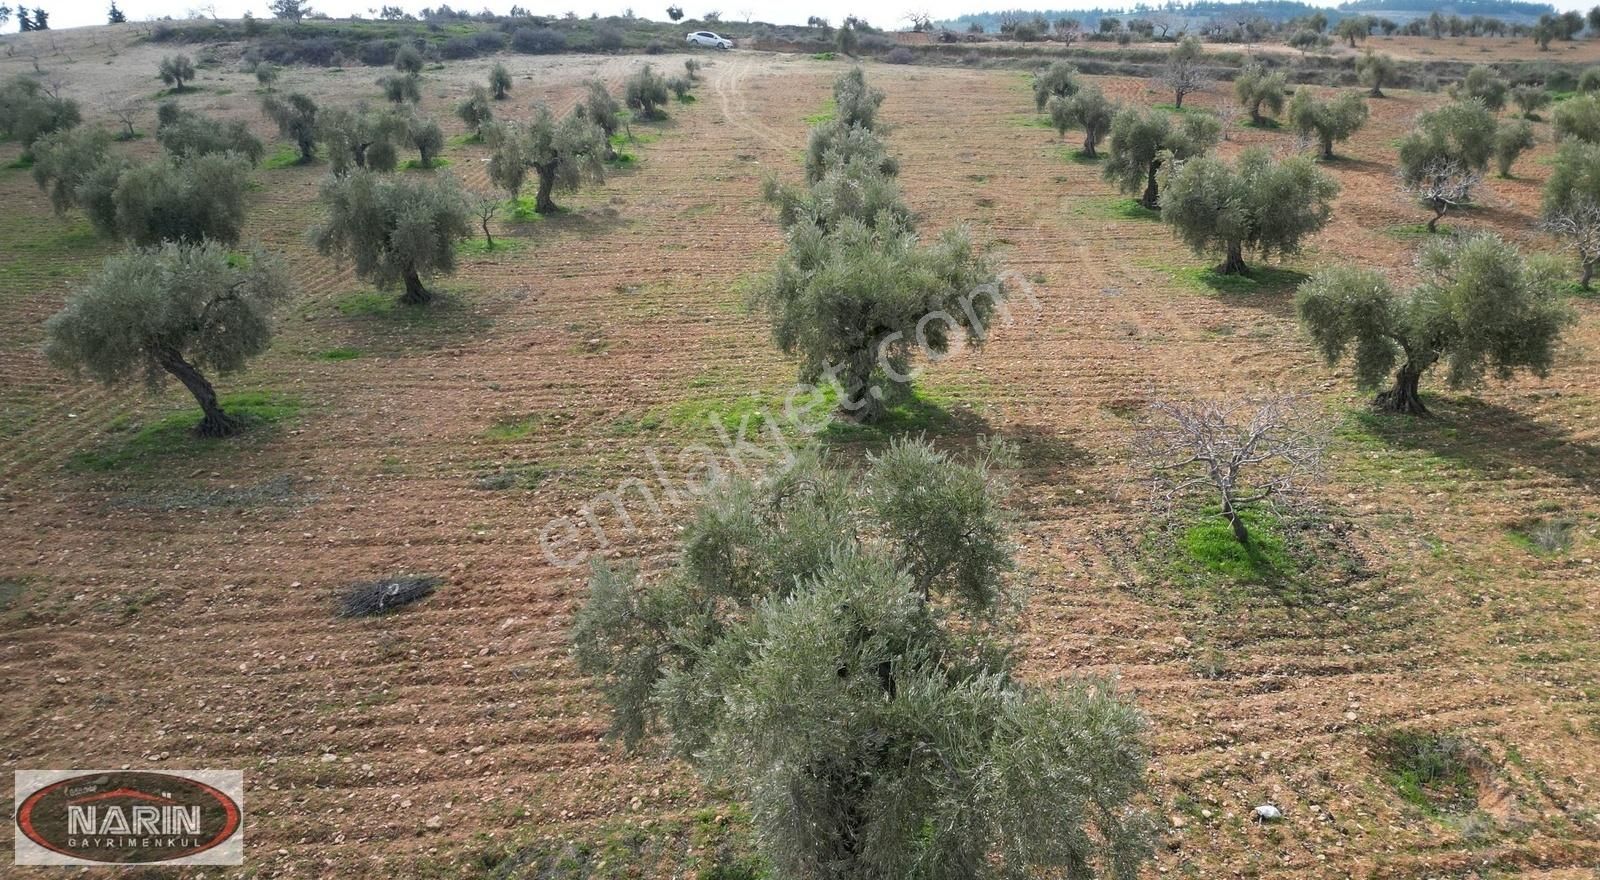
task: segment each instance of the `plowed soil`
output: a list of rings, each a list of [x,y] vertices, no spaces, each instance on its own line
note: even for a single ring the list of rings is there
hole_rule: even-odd
[[[40,353],[44,321],[109,250],[76,215],[56,216],[25,170],[0,170],[0,511],[0,769],[104,766],[241,768],[247,773],[247,876],[371,878],[472,875],[481,848],[685,816],[718,801],[683,766],[605,745],[606,709],[568,656],[568,626],[585,593],[584,569],[553,566],[540,548],[541,530],[627,479],[695,473],[694,445],[722,446],[699,417],[755,393],[780,398],[794,375],[742,293],[782,250],[781,234],[758,196],[764,174],[796,179],[808,125],[843,64],[737,51],[708,58],[697,96],[627,148],[637,160],[600,185],[560,197],[567,214],[495,227],[516,248],[463,257],[442,302],[411,318],[349,308],[366,286],[304,243],[324,166],[258,169],[248,233],[289,259],[299,288],[271,352],[220,388],[271,391],[300,401],[299,416],[224,447],[105,472],[69,466],[75,454],[124,444],[134,428],[189,405],[179,389],[104,391],[47,365]],[[1192,255],[1158,222],[1127,211],[1097,165],[1068,158],[1077,142],[1034,124],[1028,80],[1016,72],[871,65],[908,201],[932,230],[960,222],[1036,294],[984,346],[929,368],[921,385],[959,415],[935,439],[961,445],[982,432],[1020,445],[1019,556],[1032,591],[1023,629],[1026,672],[1040,681],[1083,673],[1116,675],[1150,718],[1151,802],[1165,828],[1147,876],[1590,878],[1600,858],[1600,500],[1600,313],[1584,298],[1554,374],[1436,396],[1428,423],[1372,428],[1346,371],[1322,366],[1295,324],[1289,287],[1221,294],[1192,279],[1212,258]],[[1273,391],[1307,391],[1333,430],[1330,468],[1314,499],[1349,542],[1362,570],[1304,602],[1259,595],[1224,607],[1180,596],[1142,574],[1130,549],[1149,519],[1128,451],[1134,420],[1145,401]],[[1334,221],[1289,268],[1362,263],[1407,284],[1422,214],[1396,193],[1393,143],[1439,96],[1396,90],[1327,170],[1343,185]],[[1393,727],[1463,733],[1487,755],[1480,818],[1427,813],[1402,798],[1375,753],[1372,732]],[[157,48],[101,28],[62,55],[39,58],[98,119],[122,98],[154,93]],[[1494,230],[1536,249],[1555,249],[1533,224],[1552,146],[1542,144],[1450,227]],[[538,98],[564,110],[590,75],[619,85],[640,57],[507,58],[516,86],[497,114],[518,117]],[[399,572],[437,573],[445,582],[429,600],[381,619],[336,620],[332,600],[340,586]],[[675,509],[658,516],[631,499],[634,533],[607,514],[608,555],[658,566],[671,556]],[[207,69],[186,106],[247,119],[267,138],[253,79],[225,64]],[[282,85],[333,103],[378,98],[372,69],[286,71]],[[451,107],[491,63],[480,59],[425,72],[424,108],[459,136]],[[1512,535],[1515,524],[1540,515],[1573,522],[1571,549],[1535,554]],[[481,146],[452,145],[447,172],[487,191]],[[1251,144],[1293,150],[1292,132],[1235,128],[1223,154]],[[1120,100],[1169,101],[1135,80],[1101,81]],[[1285,821],[1261,826],[1249,816],[1263,802],[1281,807]],[[25,53],[0,60],[0,75],[32,69]]]

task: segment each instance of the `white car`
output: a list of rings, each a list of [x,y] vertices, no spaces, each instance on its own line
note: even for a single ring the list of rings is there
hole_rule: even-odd
[[[734,47],[733,41],[708,31],[700,31],[687,34],[686,39],[687,44],[718,49],[730,49]]]

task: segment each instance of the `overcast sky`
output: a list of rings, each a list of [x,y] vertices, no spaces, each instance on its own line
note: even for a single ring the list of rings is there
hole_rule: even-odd
[[[888,18],[911,10],[926,11],[937,19],[1001,8],[1063,8],[1125,5],[1119,0],[1087,0],[1037,4],[1007,0],[909,0],[872,3],[847,0],[807,0],[803,4],[771,0],[731,0],[723,4],[698,4],[693,0],[678,0],[691,17],[708,10],[719,9],[725,20],[751,19],[776,23],[802,24],[809,15],[822,15],[835,22],[855,12],[877,27],[893,28],[902,23]],[[218,0],[213,4],[203,0],[117,0],[131,21],[170,15],[181,19],[197,8],[228,18],[237,18],[248,10],[261,17],[268,17],[266,0]],[[666,21],[665,9],[671,0],[651,0],[655,7],[639,2],[596,0],[565,3],[542,0],[516,0],[536,14],[557,15],[570,11],[586,16],[591,12],[618,14],[631,7],[639,16]],[[26,6],[41,6],[49,12],[51,27],[60,28],[105,23],[105,11],[111,0],[21,0]],[[337,17],[373,14],[383,1],[369,3],[358,0],[313,0],[312,9]],[[1595,0],[1554,0],[1557,9],[1587,9]],[[447,5],[477,12],[485,6],[483,0],[464,0]],[[413,14],[422,7],[442,5],[436,0],[420,3],[399,3]],[[514,0],[486,4],[495,12],[506,13]],[[15,21],[6,26],[7,33],[16,30]],[[0,0],[11,6],[18,0]],[[1335,2],[1317,4],[1332,6]]]

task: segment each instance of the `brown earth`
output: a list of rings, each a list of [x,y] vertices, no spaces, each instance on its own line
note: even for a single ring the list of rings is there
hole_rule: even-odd
[[[271,353],[220,387],[291,394],[304,405],[298,419],[215,450],[159,457],[143,470],[96,472],[67,467],[72,454],[126,442],[130,429],[188,405],[180,392],[101,391],[49,367],[39,355],[43,321],[108,250],[77,217],[55,217],[25,171],[0,170],[0,374],[0,582],[16,595],[0,598],[0,769],[114,766],[241,768],[247,772],[247,876],[309,877],[471,876],[481,848],[682,817],[715,802],[683,767],[605,746],[606,710],[567,656],[567,628],[585,590],[583,569],[554,567],[539,549],[540,530],[631,477],[652,480],[651,449],[675,478],[694,474],[693,444],[721,445],[695,417],[755,393],[781,396],[794,375],[741,291],[781,250],[781,235],[757,195],[763,174],[795,178],[807,127],[842,64],[740,52],[710,58],[697,96],[630,149],[639,160],[603,184],[560,198],[569,214],[498,228],[518,248],[464,258],[443,302],[417,319],[341,311],[362,283],[304,245],[322,167],[262,168],[248,232],[289,259],[300,288]],[[1412,426],[1372,429],[1345,370],[1322,367],[1297,329],[1286,289],[1219,295],[1191,278],[1209,259],[1188,254],[1158,222],[1127,218],[1116,193],[1033,118],[1027,81],[1017,73],[873,65],[908,199],[933,229],[965,221],[1008,270],[1032,280],[1038,308],[1021,299],[985,348],[930,367],[921,385],[958,414],[941,443],[992,433],[1020,444],[1019,553],[1032,593],[1022,634],[1029,675],[1114,674],[1151,718],[1151,804],[1168,826],[1147,876],[1587,878],[1600,860],[1600,569],[1595,566],[1600,383],[1596,304],[1584,299],[1554,375],[1436,397],[1437,418]],[[1142,575],[1127,550],[1148,521],[1127,449],[1136,409],[1149,399],[1270,391],[1309,391],[1335,429],[1328,477],[1315,498],[1366,568],[1300,603],[1258,594],[1224,605],[1184,596]],[[1334,222],[1291,267],[1361,262],[1406,283],[1416,236],[1395,231],[1425,218],[1395,194],[1392,143],[1438,96],[1396,91],[1328,169],[1343,186]],[[1481,784],[1488,829],[1403,802],[1372,753],[1370,731],[1393,726],[1464,733],[1491,759]],[[99,28],[40,64],[99,113],[131,94],[152,95],[160,49]],[[516,87],[501,116],[524,115],[536,97],[563,109],[592,74],[618,85],[639,57],[507,58]],[[1453,227],[1496,230],[1537,249],[1554,247],[1532,225],[1551,147],[1540,146]],[[404,570],[445,576],[437,595],[394,616],[335,620],[331,598],[341,585]],[[630,500],[638,534],[605,515],[610,555],[660,566],[672,550],[673,520]],[[206,70],[186,106],[249,119],[265,137],[252,79],[224,65]],[[287,70],[283,85],[329,101],[376,100],[375,70]],[[451,107],[489,60],[426,71],[424,107],[457,135]],[[1535,556],[1510,536],[1513,524],[1543,514],[1576,522],[1570,551]],[[486,188],[481,147],[455,145],[448,172]],[[533,489],[478,489],[483,474],[532,467],[542,477]],[[1226,146],[1292,147],[1291,133],[1240,129]],[[1134,80],[1103,81],[1121,99],[1165,101]],[[1249,811],[1265,801],[1283,808],[1285,822],[1257,826]],[[0,60],[0,75],[32,68],[22,53]],[[352,361],[319,356],[338,347],[360,350]]]

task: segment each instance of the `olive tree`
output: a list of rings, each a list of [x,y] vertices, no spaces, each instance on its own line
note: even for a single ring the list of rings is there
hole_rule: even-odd
[[[254,70],[254,75],[260,87],[270,93],[273,89],[280,76],[280,69],[275,65],[265,61],[256,63]]]
[[[873,422],[910,393],[912,360],[920,349],[931,357],[943,356],[958,333],[975,345],[983,342],[987,322],[1003,294],[990,263],[977,254],[965,229],[951,228],[932,242],[923,243],[905,221],[879,219],[872,223],[851,216],[830,227],[807,223],[797,224],[789,230],[789,247],[769,283],[757,293],[757,302],[767,308],[780,349],[799,358],[802,381],[832,385],[839,391],[839,414],[856,421]]]
[[[1600,188],[1600,145],[1579,142],[1565,144],[1558,153],[1550,176],[1545,186],[1541,208],[1541,219],[1546,229],[1560,237],[1578,257],[1581,271],[1580,284],[1585,290],[1590,287],[1597,261],[1600,257]]]
[[[1493,145],[1494,158],[1499,176],[1503,178],[1510,178],[1512,174],[1512,167],[1519,156],[1535,145],[1536,140],[1532,127],[1525,120],[1501,124],[1497,129]]]
[[[1130,195],[1142,192],[1140,203],[1152,211],[1159,207],[1158,175],[1164,163],[1170,159],[1179,161],[1203,154],[1215,146],[1220,136],[1220,121],[1208,114],[1184,114],[1175,126],[1171,115],[1163,111],[1125,106],[1115,114],[1110,127],[1108,158],[1103,173],[1106,179],[1117,184],[1121,191]]]
[[[1186,95],[1204,90],[1211,82],[1203,66],[1203,50],[1199,38],[1191,34],[1183,36],[1169,53],[1165,66],[1159,79],[1174,95],[1174,106],[1181,110]]]
[[[23,146],[22,159],[33,159],[32,147],[38,139],[50,133],[75,127],[81,122],[81,114],[77,102],[47,93],[37,79],[17,74],[0,87],[0,136],[17,141]]]
[[[1245,67],[1234,81],[1235,94],[1239,104],[1249,112],[1252,124],[1260,126],[1266,121],[1261,112],[1263,105],[1273,117],[1282,112],[1285,102],[1286,76],[1280,71],[1269,72],[1258,63]]]
[[[218,153],[232,153],[246,159],[252,165],[259,164],[264,154],[264,145],[250,130],[249,126],[241,120],[222,121],[209,118],[195,112],[175,109],[176,113],[164,113],[156,132],[157,140],[168,153],[185,158]]]
[[[63,309],[46,323],[46,354],[51,363],[114,388],[142,378],[151,390],[158,389],[167,376],[177,379],[194,396],[204,414],[195,431],[203,437],[223,437],[237,432],[242,425],[224,410],[206,373],[232,374],[268,347],[271,338],[270,311],[291,292],[286,274],[275,259],[260,250],[241,257],[217,242],[169,243],[149,249],[133,249],[108,259],[102,271],[71,296]]]
[[[622,107],[603,81],[596,79],[587,82],[585,92],[574,112],[592,122],[602,133],[605,159],[609,161],[618,157],[612,143],[622,122]]]
[[[82,126],[77,128],[54,132],[39,139],[34,146],[34,161],[32,173],[36,183],[49,197],[53,209],[58,213],[63,213],[79,204],[79,188],[108,159],[111,136],[102,129]]]
[[[1335,36],[1347,41],[1350,48],[1355,48],[1358,41],[1367,39],[1371,33],[1371,22],[1366,16],[1347,16],[1339,21],[1334,32]]]
[[[1335,159],[1334,144],[1348,139],[1366,123],[1369,113],[1367,105],[1360,95],[1352,92],[1331,100],[1319,100],[1308,86],[1301,86],[1295,92],[1289,106],[1289,118],[1291,123],[1303,136],[1315,138],[1320,145],[1321,157],[1325,160]]]
[[[456,106],[456,115],[471,130],[473,138],[481,140],[484,126],[493,121],[493,110],[488,91],[481,86],[474,86],[466,97]]]
[[[833,85],[834,112],[833,120],[845,128],[857,126],[871,130],[878,129],[877,114],[885,97],[884,92],[868,85],[862,68],[855,67],[839,75]]]
[[[1033,87],[1037,110],[1044,111],[1052,97],[1066,99],[1075,94],[1081,87],[1076,66],[1064,61],[1056,61],[1047,68],[1035,74]]]
[[[321,253],[350,260],[357,275],[384,289],[403,284],[404,291],[399,301],[410,306],[428,303],[434,294],[424,286],[423,275],[449,274],[455,270],[455,243],[471,234],[469,207],[464,192],[451,176],[417,179],[384,175],[358,169],[342,176],[332,176],[323,184],[321,198],[328,211],[325,220],[311,232],[311,240]]]
[[[1154,826],[1139,805],[1146,763],[1142,719],[1108,681],[1081,679],[1058,685],[1031,685],[1015,672],[1008,628],[1018,614],[1003,577],[1014,569],[996,464],[985,456],[970,464],[952,459],[918,440],[897,440],[855,476],[810,453],[768,479],[719,482],[686,521],[676,566],[657,579],[597,562],[572,634],[578,668],[597,679],[611,710],[614,731],[630,749],[659,735],[677,756],[748,802],[756,847],[776,876],[797,878],[934,877],[980,880],[1032,876],[1132,878],[1150,855]]]
[[[438,155],[444,148],[444,137],[441,129],[436,121],[418,114],[412,114],[404,121],[407,140],[419,154],[418,166],[425,169],[433,167]]]
[[[186,90],[186,82],[194,80],[196,73],[192,60],[186,55],[180,55],[163,57],[159,65],[159,78],[165,84],[171,87],[174,92],[182,92]]]
[[[396,169],[398,162],[397,143],[408,136],[405,118],[393,112],[371,110],[363,105],[354,109],[334,108],[323,111],[318,118],[318,136],[326,147],[333,174],[344,174],[353,168],[387,172]]]
[[[655,73],[651,65],[645,64],[625,82],[625,101],[628,107],[638,112],[643,119],[652,120],[664,118],[666,114],[662,108],[668,101],[669,91],[665,80]]]
[[[1552,114],[1552,123],[1555,134],[1559,139],[1572,139],[1590,143],[1600,143],[1600,93],[1575,97],[1557,104]]]
[[[1160,199],[1161,218],[1199,255],[1221,251],[1225,259],[1215,270],[1221,274],[1237,274],[1249,271],[1242,254],[1249,249],[1264,258],[1297,253],[1304,238],[1321,229],[1331,217],[1332,202],[1340,186],[1303,156],[1276,162],[1265,149],[1253,148],[1241,152],[1235,167],[1216,157],[1198,156],[1164,171]]]
[[[1538,111],[1551,104],[1552,98],[1549,92],[1541,86],[1528,85],[1518,86],[1512,91],[1512,99],[1521,112],[1525,119],[1536,119]]]
[[[1428,227],[1430,232],[1435,230],[1438,220],[1453,207],[1468,203],[1479,185],[1494,149],[1499,127],[1492,114],[1478,101],[1469,99],[1452,103],[1419,116],[1410,133],[1400,142],[1398,171],[1402,189],[1436,212]]]
[[[560,210],[551,196],[556,190],[571,191],[586,181],[603,181],[606,138],[586,113],[572,112],[558,121],[546,105],[536,106],[532,121],[527,126],[495,125],[489,129],[490,152],[489,177],[516,200],[529,169],[537,176],[536,211],[542,214]]]
[[[491,70],[488,81],[489,88],[494,100],[503,100],[508,98],[512,85],[512,78],[504,64],[496,63]]]
[[[1395,293],[1381,272],[1347,266],[1325,269],[1300,286],[1295,304],[1302,324],[1330,367],[1351,355],[1356,383],[1363,389],[1379,388],[1392,375],[1392,385],[1378,394],[1373,403],[1382,410],[1418,415],[1427,413],[1419,391],[1421,377],[1438,365],[1445,370],[1445,382],[1454,389],[1475,385],[1489,372],[1506,379],[1521,368],[1543,377],[1552,365],[1559,335],[1574,317],[1560,297],[1560,268],[1548,258],[1525,259],[1514,246],[1493,234],[1430,241],[1418,257],[1422,281],[1407,293]]]
[[[1084,140],[1081,155],[1085,158],[1098,158],[1097,147],[1106,134],[1119,107],[1107,99],[1098,86],[1086,85],[1068,98],[1052,97],[1048,105],[1053,127],[1063,136],[1068,128],[1077,127],[1084,131]]]
[[[1375,52],[1369,47],[1357,61],[1356,65],[1359,82],[1369,88],[1369,96],[1375,98],[1383,98],[1382,86],[1394,79],[1396,72],[1396,64],[1391,56]]]
[[[1505,105],[1509,90],[1508,83],[1496,75],[1492,69],[1484,65],[1476,65],[1468,71],[1465,77],[1451,88],[1450,92],[1453,97],[1459,100],[1476,100],[1491,112],[1498,113]]]
[[[199,243],[206,240],[229,244],[239,241],[245,214],[244,198],[250,181],[248,161],[229,152],[184,159],[169,157],[145,164],[127,165],[112,159],[102,163],[86,175],[76,190],[79,204],[98,232],[143,247],[168,242]]]
[[[859,125],[845,126],[835,118],[813,127],[808,137],[805,167],[807,184],[816,183],[832,168],[861,158],[874,167],[879,174],[892,177],[898,174],[898,163],[889,153],[881,135],[869,128]]]
[[[417,104],[421,101],[420,78],[417,74],[398,74],[379,78],[377,82],[382,89],[387,100],[395,104]]]
[[[298,151],[300,164],[306,164],[314,161],[318,130],[317,122],[318,106],[311,98],[299,93],[292,93],[284,97],[270,94],[263,98],[262,106],[265,113],[277,125],[280,135],[292,139]]]
[[[424,60],[420,53],[414,45],[404,45],[397,50],[393,61],[393,68],[399,73],[406,76],[415,76],[420,74],[424,66]]]

